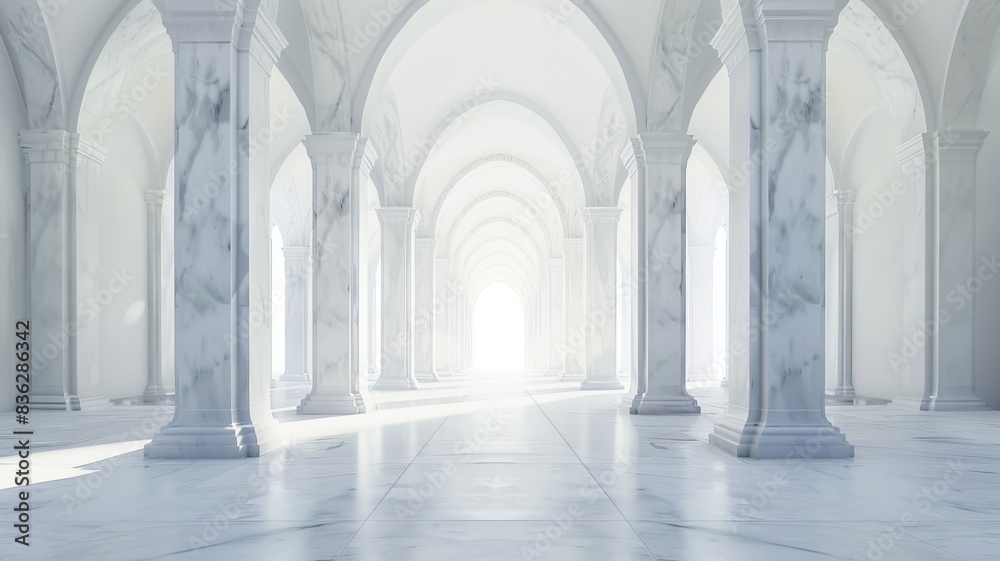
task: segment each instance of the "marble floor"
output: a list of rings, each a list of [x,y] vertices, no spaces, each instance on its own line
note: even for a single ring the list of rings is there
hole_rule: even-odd
[[[170,416],[170,407],[123,407],[85,413],[33,412],[30,548],[13,544],[11,505],[15,504],[13,442],[0,442],[0,503],[6,513],[0,526],[0,559],[136,561],[157,559],[398,561],[413,560],[755,560],[997,560],[1000,553],[1000,412],[919,414],[886,406],[830,406],[827,413],[856,447],[856,459],[845,461],[743,461],[708,446],[707,437],[724,406],[722,388],[693,389],[704,409],[702,416],[636,417],[620,407],[622,392],[582,392],[542,375],[467,373],[412,392],[370,395],[373,413],[353,418],[281,417],[293,443],[288,449],[259,458],[225,461],[144,461],[141,447]],[[15,426],[0,423],[4,436]]]

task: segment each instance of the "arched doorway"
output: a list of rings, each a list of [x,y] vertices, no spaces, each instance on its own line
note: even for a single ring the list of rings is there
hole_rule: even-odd
[[[473,365],[476,370],[522,370],[525,364],[525,315],[524,305],[517,293],[508,285],[501,283],[494,283],[484,289],[476,300],[473,311],[472,339],[473,343]]]

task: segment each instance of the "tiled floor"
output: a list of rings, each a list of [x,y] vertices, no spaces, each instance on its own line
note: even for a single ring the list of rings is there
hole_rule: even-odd
[[[283,422],[295,444],[262,458],[233,461],[144,461],[140,447],[169,416],[170,408],[120,407],[109,411],[77,414],[34,412],[30,549],[12,543],[13,472],[12,441],[3,440],[0,455],[0,505],[6,514],[0,527],[0,559],[131,561],[150,559],[402,561],[409,560],[764,560],[1000,560],[1000,412],[919,414],[880,406],[832,407],[827,411],[856,447],[857,458],[847,461],[743,461],[708,446],[707,436],[724,407],[720,388],[695,390],[705,413],[697,417],[635,417],[620,408],[621,392],[584,393],[542,376],[465,374],[415,392],[374,395],[380,410],[351,418],[288,418]],[[0,423],[5,436],[14,426]]]

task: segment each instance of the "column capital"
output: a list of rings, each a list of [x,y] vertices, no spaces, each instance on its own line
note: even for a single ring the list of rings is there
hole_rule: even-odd
[[[858,193],[856,190],[834,190],[834,196],[836,197],[837,203],[841,206],[848,203],[852,203],[856,202],[857,197]]]
[[[281,247],[286,260],[295,259],[301,260],[309,258],[311,255],[311,247],[307,246],[286,246]]]
[[[73,165],[81,166],[92,171],[98,171],[106,157],[108,151],[95,141],[79,134],[72,134],[70,137],[70,160]]]
[[[435,268],[440,269],[446,270],[446,271],[450,269],[451,263],[451,258],[435,258],[434,263]]]
[[[584,245],[584,238],[564,238],[563,243],[565,249],[583,249]]]
[[[786,42],[809,43],[820,42],[826,45],[848,0],[797,0],[793,2],[786,0],[754,0],[753,7],[754,22],[759,35],[760,46],[767,42]]]
[[[588,207],[584,209],[583,215],[585,223],[607,222],[616,223],[619,221],[622,211],[622,209],[618,207]]]
[[[931,133],[933,145],[940,156],[946,155],[961,158],[975,158],[982,147],[989,132],[980,130],[943,129]]]
[[[687,161],[696,142],[693,136],[679,133],[643,133],[639,136],[642,145],[642,149],[646,163],[661,164],[682,164]]]
[[[339,132],[307,135],[303,142],[309,157],[314,163],[354,165],[356,161],[356,152],[360,139],[360,134],[349,132]]]
[[[195,0],[153,0],[154,5],[160,14],[162,22],[172,42],[175,53],[180,43],[237,43],[245,15],[245,8],[241,0],[215,0],[211,2]]]
[[[173,206],[173,194],[161,189],[150,189],[144,191],[143,195],[147,206],[153,209],[159,209],[165,206]]]
[[[380,207],[375,209],[377,215],[383,227],[393,224],[393,223],[405,225],[415,229],[421,217],[421,213],[417,209],[410,207]]]
[[[546,261],[547,267],[551,270],[556,270],[564,268],[564,259],[560,258],[547,258]]]
[[[415,240],[415,246],[418,251],[433,251],[436,243],[436,238],[428,237],[417,237]]]
[[[242,23],[240,27],[237,42],[237,48],[242,51],[248,51],[269,74],[279,57],[281,52],[288,46],[288,42],[274,21],[257,7],[246,12]]]
[[[353,166],[361,171],[365,176],[369,176],[377,160],[377,153],[374,147],[374,143],[367,137],[360,137],[358,139],[354,155],[354,159]]]
[[[19,133],[19,140],[22,152],[28,163],[56,163],[69,164],[71,136],[66,130],[26,130]]]
[[[753,20],[746,15],[738,3],[734,2],[732,8],[723,18],[722,24],[710,43],[712,47],[716,49],[728,72],[731,73],[750,50],[759,50],[760,46],[759,36],[756,32]]]
[[[625,145],[620,155],[621,161],[629,176],[632,177],[636,175],[639,167],[645,165],[645,154],[644,154],[641,140],[637,137],[632,137]]]

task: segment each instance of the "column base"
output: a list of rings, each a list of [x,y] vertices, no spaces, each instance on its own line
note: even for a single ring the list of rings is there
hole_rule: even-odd
[[[715,424],[713,431],[709,436],[709,444],[735,457],[749,457],[752,443],[758,427],[756,424],[748,424],[744,418],[725,416]]]
[[[416,379],[394,378],[386,379],[383,375],[375,383],[373,389],[379,391],[394,391],[413,390],[419,387],[418,381]]]
[[[448,369],[443,369],[435,372],[435,376],[438,378],[438,382],[442,377],[449,377],[452,375],[452,371]]]
[[[840,429],[827,422],[823,424],[798,426],[773,426],[763,425],[759,427],[749,450],[749,457],[757,459],[787,459],[792,458],[804,460],[817,459],[843,459],[855,457],[854,445],[850,445]]]
[[[256,425],[234,425],[218,427],[178,426],[165,426],[144,448],[144,457],[148,459],[237,459],[249,457],[256,457],[281,448],[287,444],[287,436],[276,420],[271,419]]]
[[[88,411],[98,409],[104,409],[111,406],[109,399],[103,395],[91,396],[70,395],[66,397],[65,409],[69,411]]]
[[[644,396],[635,396],[638,401],[636,405],[635,414],[646,415],[668,415],[701,414],[701,409],[696,400],[691,395],[669,396],[651,396],[647,394]]]
[[[932,396],[929,401],[927,411],[950,412],[973,411],[988,411],[990,409],[983,400],[971,394],[967,396],[950,396],[942,397]]]
[[[833,395],[835,398],[854,399],[856,396],[855,391],[853,386],[838,386],[834,391]]]
[[[890,406],[895,409],[901,409],[913,411],[928,411],[930,406],[931,400],[930,398],[922,398],[904,396],[900,396],[892,399]]]
[[[581,383],[581,390],[587,391],[604,390],[625,390],[624,385],[616,379],[608,379],[606,380],[583,380]]]
[[[364,403],[363,396],[359,394],[335,396],[319,396],[310,394],[305,397],[297,408],[296,412],[300,415],[347,415],[362,414],[366,412],[366,407]]]
[[[427,373],[419,373],[415,376],[418,382],[439,382],[440,378],[438,377],[437,373],[433,372],[429,372]]]
[[[638,414],[638,408],[641,403],[642,399],[642,395],[636,395],[628,394],[622,397],[620,404],[628,408],[630,414]]]
[[[565,371],[560,374],[559,381],[562,382],[582,382],[586,379],[584,373],[580,372],[567,372]]]
[[[142,404],[147,405],[176,405],[176,396],[174,393],[158,392],[150,392],[148,389],[141,399]]]
[[[728,376],[725,376],[720,382],[720,387],[727,388],[729,385],[729,381]]]
[[[285,372],[278,378],[278,382],[283,383],[310,383],[310,379],[307,373],[289,373]]]

